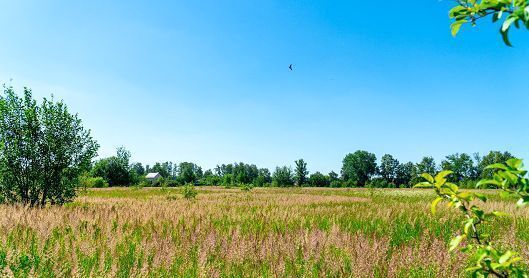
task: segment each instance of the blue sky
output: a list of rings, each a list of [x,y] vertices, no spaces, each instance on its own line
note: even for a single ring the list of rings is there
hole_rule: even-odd
[[[416,161],[426,154],[439,160],[448,154],[458,152],[483,153],[492,149],[507,150],[528,160],[529,126],[529,84],[527,64],[529,57],[529,32],[511,31],[514,48],[504,47],[497,29],[488,19],[474,29],[466,25],[458,38],[451,38],[447,13],[453,1],[424,0],[414,6],[396,1],[104,1],[0,1],[2,15],[0,19],[0,81],[11,84],[16,88],[31,87],[37,97],[53,94],[79,115],[101,145],[100,156],[111,156],[119,145],[132,151],[133,160],[151,164],[155,161],[192,161],[208,169],[220,163],[242,161],[272,168],[278,165],[292,165],[295,159],[305,158],[311,171],[339,171],[343,156],[360,148],[373,152],[379,157],[389,152],[402,161]],[[294,66],[292,73],[287,67],[291,62]]]

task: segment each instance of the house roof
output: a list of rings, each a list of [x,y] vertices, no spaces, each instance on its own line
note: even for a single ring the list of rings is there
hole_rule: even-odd
[[[148,173],[146,176],[147,179],[151,178],[155,178],[159,176],[159,173],[155,172],[157,173]]]

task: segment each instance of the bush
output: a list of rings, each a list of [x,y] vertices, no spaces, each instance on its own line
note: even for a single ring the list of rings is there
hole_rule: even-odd
[[[249,191],[254,188],[253,187],[251,184],[250,184],[242,184],[241,186],[241,190],[244,191]]]
[[[330,187],[335,188],[346,187],[345,185],[347,184],[344,182],[338,181],[340,180],[334,180],[336,181],[332,181],[330,184]]]
[[[183,191],[182,193],[184,198],[190,200],[190,199],[194,199],[197,195],[198,193],[193,184],[188,184],[184,186]]]
[[[394,188],[396,187],[395,184],[391,183],[386,180],[382,178],[376,178],[371,180],[367,183],[366,187],[373,188]]]
[[[97,177],[81,176],[80,179],[80,186],[83,188],[105,188],[109,187],[108,181],[107,183],[106,180],[101,177]]]
[[[176,180],[166,180],[164,184],[164,186],[171,187],[176,187],[180,185]]]

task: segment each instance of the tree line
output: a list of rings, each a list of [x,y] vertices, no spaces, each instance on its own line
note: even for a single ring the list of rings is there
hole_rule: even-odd
[[[70,113],[64,102],[46,98],[39,104],[34,100],[30,89],[25,88],[22,97],[18,96],[11,87],[4,86],[3,94],[0,94],[0,202],[19,203],[35,206],[43,206],[47,204],[61,204],[72,200],[76,195],[76,190],[80,187],[131,186],[135,185],[146,186],[212,185],[233,186],[274,186],[279,187],[300,186],[323,187],[410,187],[419,182],[421,172],[433,175],[440,170],[452,170],[451,181],[471,187],[478,179],[489,178],[494,174],[485,166],[496,163],[503,163],[514,156],[508,152],[492,151],[485,155],[460,153],[448,155],[438,165],[432,157],[424,157],[417,163],[409,162],[402,163],[390,154],[385,154],[378,160],[375,154],[361,150],[346,155],[343,159],[340,173],[332,172],[326,174],[319,172],[309,173],[306,162],[302,159],[294,161],[293,166],[279,166],[272,170],[243,162],[223,164],[204,171],[200,166],[192,162],[161,162],[144,166],[140,163],[131,161],[131,152],[123,148],[118,148],[115,155],[93,161],[100,145],[90,136],[90,130],[86,130],[77,115]],[[158,172],[164,178],[153,184],[149,184],[144,175],[151,172]]]
[[[247,185],[259,187],[269,186],[282,187],[298,186],[311,187],[367,187],[390,188],[408,188],[421,181],[421,173],[428,173],[434,176],[438,171],[445,170],[452,171],[451,181],[460,183],[469,187],[473,186],[477,180],[492,177],[492,171],[485,166],[496,163],[502,163],[514,157],[510,152],[492,151],[483,156],[476,154],[457,153],[446,156],[439,164],[430,156],[423,157],[419,162],[401,162],[390,154],[385,154],[378,160],[375,154],[361,150],[346,155],[342,161],[342,166],[340,174],[333,171],[326,174],[317,171],[311,174],[307,169],[307,163],[302,159],[294,161],[293,166],[278,166],[272,171],[266,168],[260,168],[255,165],[242,162],[218,165],[212,169],[203,171],[202,167],[192,162],[175,163],[171,162],[158,162],[151,166],[140,163],[130,163],[131,153],[120,146],[117,151],[115,156],[101,159],[95,162],[87,175],[92,178],[102,178],[106,183],[102,186],[129,186],[139,184],[149,185],[144,178],[147,173],[156,172],[164,178],[154,185],[167,186],[178,186],[187,184],[204,185],[238,186]]]

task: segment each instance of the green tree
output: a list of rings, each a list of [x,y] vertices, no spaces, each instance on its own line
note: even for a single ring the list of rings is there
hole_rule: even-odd
[[[522,27],[529,29],[529,0],[456,0],[457,5],[449,11],[450,18],[454,20],[451,26],[452,35],[456,36],[462,26],[468,24],[475,26],[477,21],[487,17],[492,16],[493,22],[502,21],[500,29],[500,33],[505,44],[512,47],[512,45],[509,40],[508,32],[513,25],[517,28]]]
[[[274,186],[276,186],[285,187],[294,185],[294,181],[293,174],[291,168],[284,166],[282,167],[277,167],[272,176],[272,178]]]
[[[450,155],[446,156],[446,159],[442,161],[441,165],[442,165],[443,170],[449,170],[453,172],[450,178],[451,181],[455,181],[460,182],[464,180],[474,180],[476,175],[475,176],[476,170],[475,172],[474,162],[471,157],[471,156],[465,153],[457,153]]]
[[[271,175],[269,170],[265,168],[262,168],[258,170],[258,174],[257,178],[253,181],[254,186],[261,187],[266,185],[267,184],[271,183],[272,179],[271,180]]]
[[[399,186],[400,187],[410,187],[414,184],[411,184],[413,177],[416,172],[416,166],[413,162],[408,162],[403,164],[399,164],[396,171],[396,177],[395,184]]]
[[[183,162],[179,164],[178,169],[178,178],[179,182],[184,184],[193,183],[193,184],[197,182],[201,177],[202,179],[203,173],[201,167],[193,163],[189,162]]]
[[[295,161],[295,165],[296,165],[294,177],[295,183],[298,186],[303,186],[307,181],[307,176],[309,173],[307,169],[307,163],[302,159],[300,159]]]
[[[309,178],[309,185],[313,187],[328,187],[330,184],[330,178],[319,172],[314,172],[316,173],[311,174]]]
[[[346,156],[343,160],[343,164],[341,172],[342,174],[342,178],[347,182],[356,182],[360,186],[364,186],[375,173],[377,168],[376,159],[375,155],[366,151],[359,150],[354,153],[346,155]]]
[[[334,182],[339,180],[339,178],[338,174],[333,171],[331,171],[328,175],[328,176],[330,180],[330,182]]]
[[[416,167],[419,174],[426,173],[430,174],[431,175],[435,175],[436,172],[437,174],[437,166],[433,157],[427,156],[428,157],[423,157],[419,163],[417,163]]]
[[[122,147],[119,147],[116,152],[116,156],[101,159],[96,162],[93,167],[90,174],[94,177],[101,177],[107,181],[110,186],[127,186],[131,185],[134,181],[134,177],[135,171],[129,166],[130,156],[131,156],[129,151]]]
[[[389,154],[385,154],[381,159],[381,163],[379,167],[378,171],[381,177],[390,183],[396,184],[397,174],[398,169],[400,164],[399,161]]]
[[[496,164],[501,163],[499,164],[503,164],[510,159],[515,158],[513,155],[508,152],[492,151],[489,152],[489,153],[481,158],[477,166],[480,178],[485,179],[491,179],[494,173],[493,169],[487,168],[488,165]]]
[[[177,175],[175,167],[173,167],[173,163],[171,162],[167,162],[159,163],[161,162],[157,162],[151,167],[150,167],[148,172],[153,173],[159,173],[164,179],[173,178]]]
[[[138,163],[133,163],[131,166],[131,168],[135,173],[138,176],[142,176],[146,175],[146,173],[145,169],[142,164],[143,163],[136,162]]]
[[[89,130],[85,130],[80,119],[75,115],[70,113],[67,107],[62,101],[56,102],[52,99],[44,99],[40,105],[34,100],[30,89],[24,87],[24,97],[20,97],[14,92],[13,88],[4,86],[3,94],[0,95],[0,199],[12,203],[21,203],[32,206],[43,206],[47,203],[54,204],[62,204],[71,200],[75,197],[80,175],[89,169],[92,159],[97,155],[98,144],[91,138]]]

